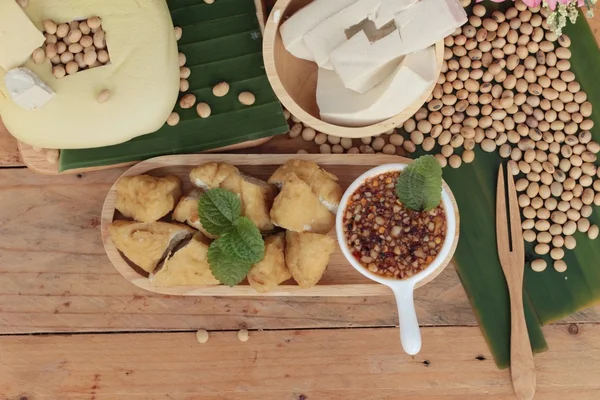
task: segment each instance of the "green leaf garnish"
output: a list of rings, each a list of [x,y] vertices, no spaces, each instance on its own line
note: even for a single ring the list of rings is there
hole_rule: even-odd
[[[216,240],[212,242],[208,251],[208,261],[213,276],[225,285],[234,286],[242,281],[247,275],[251,267],[263,259],[265,251],[265,243],[259,230],[249,218],[240,216],[241,210],[241,200],[233,193],[223,189],[218,188],[207,191],[198,202],[198,211],[201,224],[209,233],[221,236]]]
[[[264,256],[265,248],[264,241],[259,230],[249,218],[245,217],[240,217],[234,223],[230,230],[219,238],[219,245],[226,254],[229,259],[238,262],[254,264],[262,260]]]
[[[215,188],[208,191],[200,198],[198,205],[198,213],[202,226],[210,233],[214,235],[221,235],[228,231],[240,215],[241,209],[241,202],[237,195],[224,189]]]
[[[442,169],[436,158],[430,155],[426,155],[417,159],[410,164],[401,172],[396,185],[396,194],[400,201],[407,207],[416,211],[428,211],[437,207],[441,203],[442,185]]]
[[[223,250],[220,245],[220,239],[216,239],[210,246],[208,252],[208,260],[211,272],[215,278],[225,285],[232,287],[243,281],[251,268],[252,264],[248,263],[238,262],[231,260]]]

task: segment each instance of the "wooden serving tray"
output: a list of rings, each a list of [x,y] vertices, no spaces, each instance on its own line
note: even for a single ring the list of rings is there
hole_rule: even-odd
[[[116,219],[123,219],[115,209],[116,193],[116,182],[106,197],[101,216],[101,234],[106,253],[117,270],[130,282],[143,289],[163,294],[193,296],[367,296],[391,294],[391,289],[367,279],[353,268],[338,249],[332,254],[329,265],[319,284],[311,288],[301,288],[292,280],[285,282],[274,290],[264,294],[256,292],[246,281],[232,288],[223,285],[217,286],[197,286],[162,288],[152,287],[147,277],[137,272],[115,247],[108,234],[108,226]],[[291,159],[300,159],[315,162],[328,171],[338,176],[341,186],[345,189],[361,174],[378,165],[389,163],[407,163],[412,160],[397,156],[384,155],[180,155],[160,157],[141,162],[125,172],[122,176],[133,176],[143,174],[159,176],[173,173],[182,179],[184,190],[189,190],[192,186],[188,179],[191,168],[207,162],[225,162],[234,165],[246,174],[265,180],[281,165]],[[421,286],[433,279],[443,268],[416,286]],[[335,238],[335,229],[329,235]]]

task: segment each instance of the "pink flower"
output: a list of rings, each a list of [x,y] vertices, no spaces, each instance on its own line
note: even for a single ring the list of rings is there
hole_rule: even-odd
[[[528,7],[533,8],[541,6],[542,0],[523,0],[523,1]]]
[[[575,1],[578,7],[585,7],[585,0],[547,0],[548,7],[553,11],[555,10],[558,3],[565,4],[567,5]],[[531,8],[540,7],[542,3],[542,0],[522,0],[526,5]],[[507,0],[489,0],[496,3],[501,3]],[[480,3],[485,0],[476,0],[476,3]]]

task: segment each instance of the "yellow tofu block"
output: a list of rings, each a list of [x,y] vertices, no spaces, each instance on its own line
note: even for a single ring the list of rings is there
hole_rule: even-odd
[[[20,5],[15,0],[0,0],[0,67],[7,71],[20,66],[28,60],[35,49],[42,46],[45,40],[44,35],[36,27],[25,13]]]

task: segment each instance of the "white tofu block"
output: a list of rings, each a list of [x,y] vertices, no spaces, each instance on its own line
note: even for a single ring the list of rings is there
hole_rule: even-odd
[[[303,39],[304,35],[323,21],[356,1],[357,0],[315,0],[295,13],[286,21],[280,26],[280,32],[284,46],[288,52],[298,58],[314,61],[312,54],[306,45]]]
[[[320,68],[333,69],[332,65],[329,58],[332,51],[347,40],[346,30],[366,19],[374,18],[380,4],[381,0],[357,0],[357,1],[328,18],[324,20],[318,25],[308,32],[304,37],[304,41]]]
[[[455,0],[423,0],[395,15],[395,22],[397,30],[378,40],[370,42],[364,32],[359,32],[332,51],[330,57],[331,63],[340,76],[345,86],[362,94],[380,82],[386,66],[394,62],[401,56],[430,46],[441,40],[467,21],[467,17],[461,5]]]
[[[381,83],[368,92],[361,94],[345,87],[336,72],[320,68],[318,73],[317,92],[317,101],[322,119],[327,122],[343,126],[364,126],[383,121],[394,116],[407,108],[417,99],[424,94],[437,78],[436,67],[435,48],[432,46],[417,52],[407,55],[397,66],[395,71]]]
[[[0,0],[0,67],[6,71],[23,65],[31,56],[35,49],[42,46],[45,40],[44,35],[38,30],[25,13],[22,7],[15,0]]]
[[[388,23],[397,14],[407,9],[416,3],[417,3],[417,0],[382,0],[376,14],[372,19],[375,24],[376,28],[380,28],[384,25]]]
[[[365,33],[361,31],[333,51],[330,57],[332,65],[342,81],[344,86],[359,93],[365,93],[380,83],[390,75],[396,68],[402,56],[397,55],[391,50],[400,45],[401,41],[397,31],[373,43],[370,42]]]
[[[459,27],[466,23],[468,19],[464,9],[457,0],[422,0],[413,6],[395,16],[395,22],[402,42],[400,50],[403,54],[420,50],[437,42],[443,39]]]
[[[8,71],[3,79],[9,95],[16,104],[27,111],[34,111],[41,108],[53,98],[55,94],[53,90],[46,84],[33,72],[26,68],[16,68]]]

